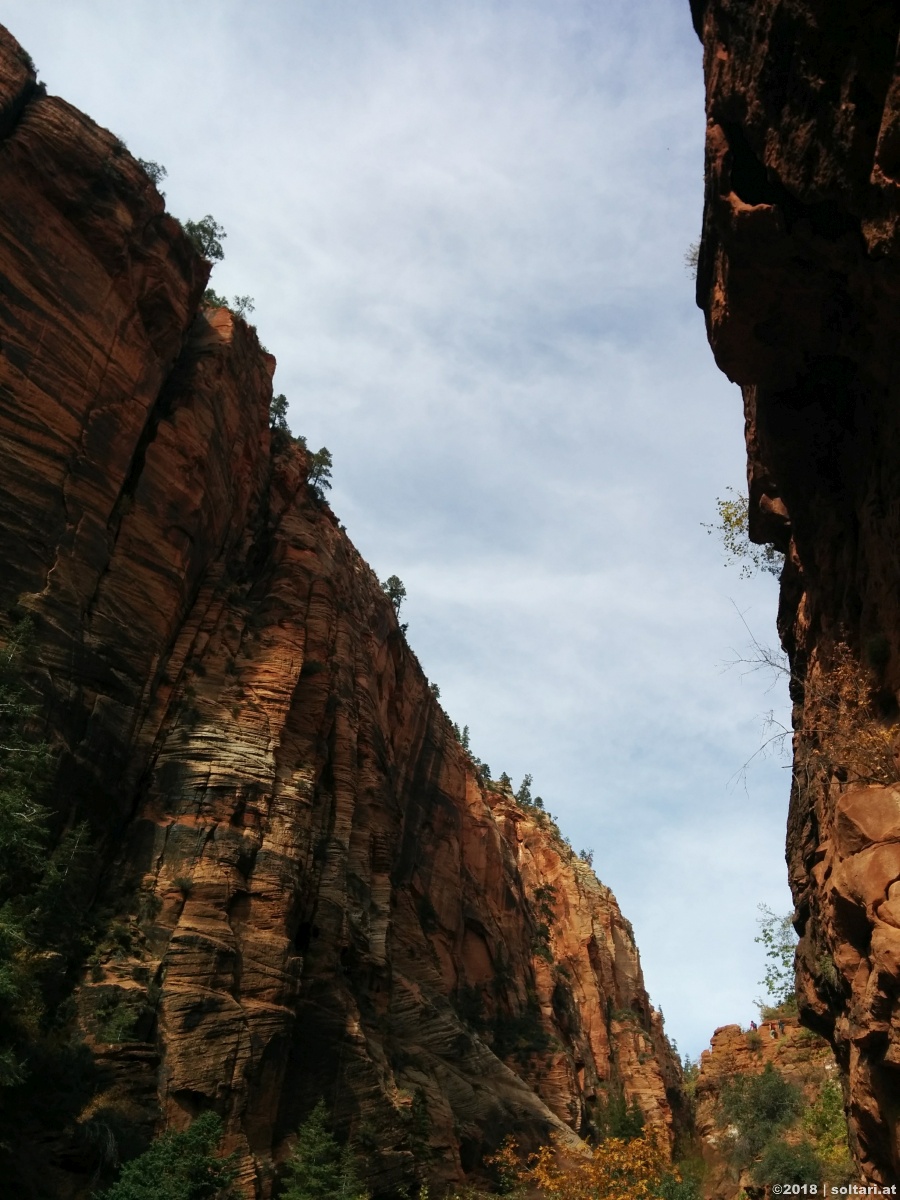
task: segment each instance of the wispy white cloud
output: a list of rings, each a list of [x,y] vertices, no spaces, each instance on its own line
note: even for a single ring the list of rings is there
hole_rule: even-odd
[[[713,365],[681,257],[700,225],[703,121],[701,58],[685,1],[477,0],[208,3],[7,0],[3,18],[34,56],[49,86],[123,136],[135,154],[166,164],[169,207],[180,217],[212,212],[229,232],[216,289],[255,295],[259,333],[279,359],[276,386],[289,396],[293,428],[335,452],[334,507],[377,572],[405,579],[411,641],[453,718],[470,725],[475,752],[518,778],[528,770],[576,846],[594,846],[596,867],[634,922],[649,984],[683,1050],[700,1051],[716,1024],[751,1016],[762,959],[753,943],[756,901],[787,908],[782,849],[787,783],[778,763],[762,764],[745,791],[728,783],[759,742],[758,714],[773,704],[757,682],[719,669],[745,635],[727,597],[738,598],[763,636],[774,620],[773,583],[730,578],[700,523],[712,519],[715,497],[743,478],[741,401]]]

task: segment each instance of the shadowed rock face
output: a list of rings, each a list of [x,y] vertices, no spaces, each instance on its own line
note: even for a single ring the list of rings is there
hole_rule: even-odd
[[[115,916],[78,990],[78,1023],[100,1071],[101,1090],[68,1128],[31,1129],[12,1165],[20,1194],[83,1195],[98,1156],[72,1133],[89,1117],[114,1118],[145,1135],[211,1107],[222,1114],[247,1196],[266,1197],[298,1125],[321,1096],[333,1110],[337,1127],[371,1155],[368,1185],[382,1197],[420,1176],[458,1181],[511,1131],[526,1147],[554,1131],[573,1146],[590,1125],[592,1103],[611,1078],[640,1103],[648,1124],[670,1139],[681,1074],[644,989],[636,946],[614,898],[535,810],[518,807],[509,791],[482,785],[406,642],[378,581],[307,483],[307,458],[299,443],[273,445],[267,420],[274,363],[247,325],[227,311],[199,307],[208,272],[142,170],[113,136],[37,86],[26,56],[0,27],[0,609],[32,617],[40,650],[32,680],[62,760],[55,801],[62,817],[90,820],[99,844],[98,897]]]
[[[900,321],[900,84],[896,56],[900,16],[894,3],[833,4],[808,0],[713,0],[691,4],[704,46],[707,89],[706,198],[697,290],[718,364],[742,389],[745,402],[751,532],[756,541],[773,541],[789,555],[782,580],[779,629],[791,663],[795,719],[795,773],[788,828],[788,862],[800,933],[799,978],[803,1019],[831,1039],[849,1083],[850,1123],[861,1164],[869,1180],[893,1184],[900,1173],[896,1095],[900,1062],[900,923],[893,916],[899,877],[897,767],[884,752],[894,738],[900,677],[900,378],[896,363]]]

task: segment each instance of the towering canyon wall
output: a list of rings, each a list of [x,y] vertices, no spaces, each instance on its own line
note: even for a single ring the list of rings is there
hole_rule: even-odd
[[[900,1176],[900,906],[900,800],[897,747],[900,657],[900,76],[896,67],[900,12],[887,0],[838,5],[817,0],[692,0],[694,23],[703,42],[707,95],[706,191],[697,298],[706,311],[709,338],[720,368],[741,387],[745,403],[751,537],[786,551],[778,623],[790,663],[795,731],[787,852],[800,941],[798,977],[803,1021],[832,1040],[848,1091],[850,1126],[856,1152],[868,1180],[893,1184]]]
[[[37,643],[27,674],[60,765],[53,801],[60,823],[89,822],[95,847],[95,903],[106,924],[79,982],[69,1035],[84,1037],[96,1080],[90,1098],[61,1113],[47,1111],[4,1145],[4,1172],[21,1196],[82,1196],[120,1148],[84,1130],[129,1131],[136,1144],[211,1107],[222,1116],[246,1196],[267,1197],[301,1120],[323,1096],[340,1133],[370,1155],[367,1183],[382,1198],[421,1178],[459,1181],[511,1132],[527,1147],[554,1131],[573,1147],[590,1127],[597,1098],[618,1084],[641,1105],[648,1125],[671,1140],[680,1073],[644,987],[634,938],[613,897],[534,809],[518,805],[508,789],[482,783],[434,695],[377,580],[309,484],[303,446],[271,434],[268,418],[274,362],[242,319],[200,302],[209,272],[141,168],[116,138],[37,85],[29,59],[0,28],[0,632],[29,616]]]

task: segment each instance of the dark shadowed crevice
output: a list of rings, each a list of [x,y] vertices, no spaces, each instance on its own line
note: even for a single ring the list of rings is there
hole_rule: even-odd
[[[824,201],[813,204],[803,203],[776,179],[755,154],[743,129],[739,124],[731,122],[722,125],[729,144],[731,157],[730,171],[732,191],[745,203],[752,205],[770,205],[778,208],[783,215],[788,232],[800,221],[808,220],[815,234],[829,241],[834,241],[848,233],[857,235],[862,240],[860,220],[833,201]]]
[[[43,98],[46,94],[46,88],[44,84],[37,81],[33,74],[27,77],[21,90],[7,101],[0,110],[0,141],[6,140],[14,133],[22,118],[29,104],[34,100]]]
[[[162,384],[155,400],[149,409],[146,423],[135,448],[128,471],[108,522],[108,528],[111,544],[115,544],[123,516],[136,491],[143,472],[148,450],[157,437],[160,425],[171,417],[177,406],[179,399],[188,393],[187,384],[197,358],[197,351],[193,345],[191,335],[197,331],[196,323],[189,332],[182,350]],[[206,325],[205,318],[200,313],[196,320]]]

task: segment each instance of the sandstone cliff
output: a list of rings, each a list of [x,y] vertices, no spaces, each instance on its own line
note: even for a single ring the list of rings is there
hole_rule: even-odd
[[[534,810],[519,807],[509,791],[483,784],[435,698],[377,580],[308,483],[303,447],[272,439],[268,419],[274,362],[242,319],[200,305],[208,271],[141,168],[113,136],[37,86],[27,57],[0,28],[0,605],[5,630],[23,612],[33,621],[39,650],[30,677],[61,763],[54,802],[64,823],[87,819],[96,843],[96,902],[107,914],[105,931],[80,979],[69,1036],[80,1030],[93,1062],[94,1091],[86,1103],[36,1119],[3,1149],[18,1195],[81,1196],[113,1161],[125,1132],[135,1143],[211,1107],[222,1115],[246,1196],[266,1197],[302,1118],[324,1096],[340,1132],[369,1156],[368,1185],[382,1198],[419,1179],[459,1181],[509,1132],[532,1144],[554,1130],[570,1141],[590,1127],[593,1103],[612,1086],[640,1104],[648,1124],[671,1139],[680,1072],[645,992],[635,941],[612,896]]]
[[[838,1071],[828,1042],[800,1026],[794,1016],[783,1020],[763,1022],[758,1031],[744,1032],[738,1024],[725,1026],[715,1030],[709,1049],[702,1054],[695,1095],[695,1131],[705,1164],[703,1192],[705,1200],[738,1200],[742,1196],[763,1196],[764,1188],[754,1188],[749,1171],[738,1171],[731,1165],[728,1153],[728,1135],[719,1111],[723,1089],[738,1077],[760,1075],[770,1063],[788,1083],[800,1088],[807,1106],[820,1099],[823,1087]],[[828,1182],[836,1187],[845,1180],[826,1158],[831,1171]],[[804,1134],[803,1129],[787,1130],[788,1139],[799,1140]]]
[[[778,625],[789,658],[795,711],[795,768],[788,827],[788,864],[801,940],[798,970],[802,1020],[831,1040],[849,1085],[851,1133],[867,1180],[893,1184],[900,1176],[900,1130],[896,1100],[900,1062],[900,931],[895,898],[900,888],[900,797],[893,754],[900,672],[900,518],[897,356],[900,284],[900,83],[896,56],[900,18],[896,4],[881,0],[842,6],[818,0],[692,0],[695,25],[704,43],[707,90],[706,195],[697,298],[706,311],[710,341],[719,365],[744,391],[752,536],[786,551]]]

